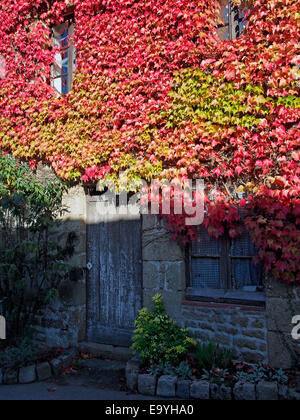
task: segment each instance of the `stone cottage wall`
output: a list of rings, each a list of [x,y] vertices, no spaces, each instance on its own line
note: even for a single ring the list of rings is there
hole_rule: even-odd
[[[246,361],[250,363],[264,362],[268,362],[267,347],[266,316],[263,310],[256,308],[244,308],[227,305],[200,304],[195,302],[183,302],[182,309],[182,313],[183,325],[190,328],[200,342],[214,341],[222,346],[232,349],[235,359]]]
[[[186,272],[185,249],[172,240],[165,222],[156,216],[144,215],[142,236],[143,256],[143,305],[150,308],[152,304],[152,297],[157,293],[161,293],[168,313],[181,325],[190,329],[200,342],[213,340],[223,346],[232,348],[236,358],[251,362],[268,362],[274,367],[288,368],[300,360],[300,341],[293,340],[291,334],[293,326],[291,322],[294,315],[300,315],[300,287],[291,288],[280,283],[268,280],[266,284],[266,308],[253,307],[190,301],[186,299]],[[61,287],[58,301],[39,316],[37,325],[38,339],[50,346],[68,347],[86,339],[86,197],[84,189],[80,186],[71,188],[64,196],[64,204],[70,211],[63,216],[63,223],[53,236],[57,241],[65,241],[69,232],[75,232],[78,238],[75,254],[71,263],[78,268],[78,273]],[[44,177],[46,168],[37,174]]]
[[[63,205],[69,210],[62,216],[62,224],[51,233],[51,240],[64,244],[69,233],[72,232],[76,234],[76,243],[75,252],[72,258],[69,262],[75,269],[68,281],[61,285],[58,300],[37,317],[37,324],[35,328],[37,335],[37,340],[49,346],[57,346],[65,348],[74,345],[85,339],[86,319],[86,214],[86,198],[84,189],[80,185],[69,189],[63,196]],[[43,179],[53,176],[52,172],[48,168],[40,167],[37,172],[37,177]]]
[[[148,215],[143,217],[143,283],[144,305],[151,308],[153,295],[160,292],[163,296],[167,312],[181,325],[189,328],[200,342],[206,342],[210,340],[232,349],[236,358],[252,363],[257,362],[269,362],[273,367],[290,368],[296,362],[300,363],[300,342],[292,339],[291,332],[293,327],[291,323],[292,317],[300,313],[300,288],[292,288],[275,281],[268,281],[266,285],[266,308],[188,301],[185,296],[186,284],[185,259],[185,250],[172,240],[165,223],[155,216]]]
[[[232,305],[213,304],[189,301],[185,300],[186,281],[185,258],[185,250],[175,242],[171,240],[170,234],[164,221],[154,216],[148,215],[143,217],[143,279],[144,305],[151,308],[152,298],[156,293],[162,293],[167,312],[181,325],[190,329],[199,341],[206,342],[210,340],[233,349],[236,357],[251,362],[266,362],[268,358],[267,349],[266,314],[262,308],[255,308],[239,307]]]
[[[157,293],[162,293],[166,309],[169,315],[177,319],[181,319],[181,311],[183,295],[186,287],[185,264],[185,255],[183,250],[176,242],[171,240],[169,230],[162,220],[155,216],[149,215],[143,215],[143,236],[142,240],[143,254],[143,290],[144,306],[151,307],[152,301],[152,297]]]
[[[266,289],[267,301],[266,305],[268,333],[269,353],[269,360],[273,367],[280,368],[289,368],[295,366],[300,366],[300,340],[294,340],[291,333],[294,326],[292,323],[292,318],[297,315],[300,315],[300,286],[290,286],[278,281],[268,279],[266,282]]]

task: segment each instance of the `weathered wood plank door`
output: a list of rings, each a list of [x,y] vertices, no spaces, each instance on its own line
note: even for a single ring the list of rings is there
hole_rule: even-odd
[[[87,339],[91,342],[123,346],[130,346],[134,327],[134,322],[142,305],[142,271],[141,218],[139,214],[134,215],[104,214],[102,210],[103,202],[100,195],[87,198],[88,214],[87,239],[88,267],[87,290]],[[120,208],[117,208],[118,213]]]

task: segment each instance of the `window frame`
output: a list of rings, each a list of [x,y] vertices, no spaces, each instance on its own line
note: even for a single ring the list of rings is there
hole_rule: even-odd
[[[187,279],[186,298],[187,300],[216,303],[237,304],[239,305],[265,307],[266,298],[263,283],[263,271],[261,272],[260,283],[254,291],[255,286],[246,286],[244,290],[233,289],[232,278],[232,269],[231,271],[232,260],[237,259],[253,259],[253,256],[230,256],[231,240],[228,235],[224,235],[218,239],[220,244],[220,256],[199,255],[199,256],[192,254],[192,245],[187,246],[185,252]],[[210,258],[219,260],[220,266],[220,282],[221,288],[217,289],[211,288],[203,288],[192,286],[192,258]]]
[[[241,16],[240,9],[238,5],[232,3],[232,1],[228,0],[225,7],[228,5],[228,23],[227,25],[225,21],[224,24],[219,24],[217,28],[219,30],[228,27],[229,36],[228,40],[233,40],[239,38],[241,35],[240,25],[243,21],[244,18]],[[226,37],[223,38],[226,40]]]
[[[51,67],[51,72],[50,83],[53,88],[59,96],[64,96],[68,94],[71,90],[73,81],[73,76],[76,68],[75,59],[76,55],[73,40],[71,40],[70,45],[64,49],[68,51],[68,56],[67,60],[68,65],[68,69],[67,73],[55,76],[55,69],[56,61]],[[75,29],[75,21],[74,8],[72,7],[67,10],[64,14],[64,21],[61,25],[67,24],[68,24],[67,28],[68,32],[68,38],[73,36]],[[61,79],[62,81],[65,76],[67,76],[67,92],[61,92],[56,89],[55,84],[55,80]],[[55,30],[59,25],[55,25],[51,27],[52,39],[52,43],[54,47],[57,39],[55,35]]]

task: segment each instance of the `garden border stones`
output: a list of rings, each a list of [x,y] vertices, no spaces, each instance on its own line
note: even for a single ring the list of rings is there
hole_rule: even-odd
[[[256,394],[255,385],[256,384],[239,382],[235,385],[234,390],[234,396],[235,400],[246,400],[250,401],[252,400],[256,400]]]
[[[148,374],[140,374],[140,364],[139,359],[135,357],[128,362],[126,368],[126,376],[127,386],[130,391],[137,391],[143,395],[164,397],[173,399],[178,398],[187,400],[191,399],[200,400],[291,400],[300,400],[300,393],[294,388],[282,385],[278,385],[277,382],[260,382],[256,385],[251,383],[238,382],[233,386],[220,385],[201,380],[181,380],[174,376],[162,376],[158,379],[152,375]]]
[[[155,377],[149,374],[140,374],[142,375],[138,375],[138,389],[139,393],[144,394],[142,395],[155,396],[156,394],[156,383],[157,381]]]
[[[191,385],[191,388],[190,397],[194,399],[207,400],[211,399],[210,398],[210,387],[208,382],[204,381],[193,381]]]
[[[0,368],[0,385],[29,384],[38,381],[44,381],[60,374],[71,365],[74,358],[76,357],[77,353],[75,349],[71,349],[61,355],[57,358],[49,362],[44,362],[40,364],[36,363],[28,366],[12,369],[4,370]]]
[[[164,397],[169,397],[171,398],[176,396],[176,389],[178,386],[178,378],[173,376],[166,375],[162,376],[158,379],[157,392],[157,396]]]
[[[190,397],[192,381],[190,380],[178,380],[176,390],[176,396],[183,399],[187,399]]]

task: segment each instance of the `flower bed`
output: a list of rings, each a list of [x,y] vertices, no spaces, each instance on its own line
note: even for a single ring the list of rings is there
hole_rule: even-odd
[[[300,386],[296,386],[299,373],[293,372],[289,373],[287,383],[282,379],[285,374],[282,372],[276,374],[273,370],[266,367],[260,366],[249,367],[250,372],[246,372],[246,365],[239,365],[241,370],[237,370],[237,374],[233,376],[219,369],[215,369],[206,380],[204,376],[200,379],[195,378],[187,379],[182,379],[177,376],[169,375],[156,376],[150,373],[146,373],[139,359],[135,357],[127,363],[126,372],[127,387],[131,391],[137,392],[143,395],[164,397],[165,398],[180,398],[184,399],[213,400],[300,400]],[[268,380],[267,372],[269,372],[269,378],[274,380]]]
[[[39,357],[35,360],[27,361],[22,364],[20,362],[8,364],[4,366],[0,367],[0,385],[27,384],[39,381],[43,381],[48,379],[53,376],[59,375],[71,365],[73,360],[76,355],[76,351],[74,350],[62,351],[58,350],[54,352],[47,351],[42,354],[40,353]]]
[[[187,329],[183,329],[166,313],[161,295],[155,295],[153,299],[153,307],[151,311],[145,308],[141,310],[135,323],[136,327],[133,337],[133,350],[140,356],[128,362],[126,370],[126,376],[128,389],[146,395],[174,398],[218,399],[223,400],[239,399],[260,400],[269,399],[273,400],[282,399],[300,399],[300,372],[277,370],[262,364],[252,365],[236,361],[233,352],[213,342],[199,344]]]

